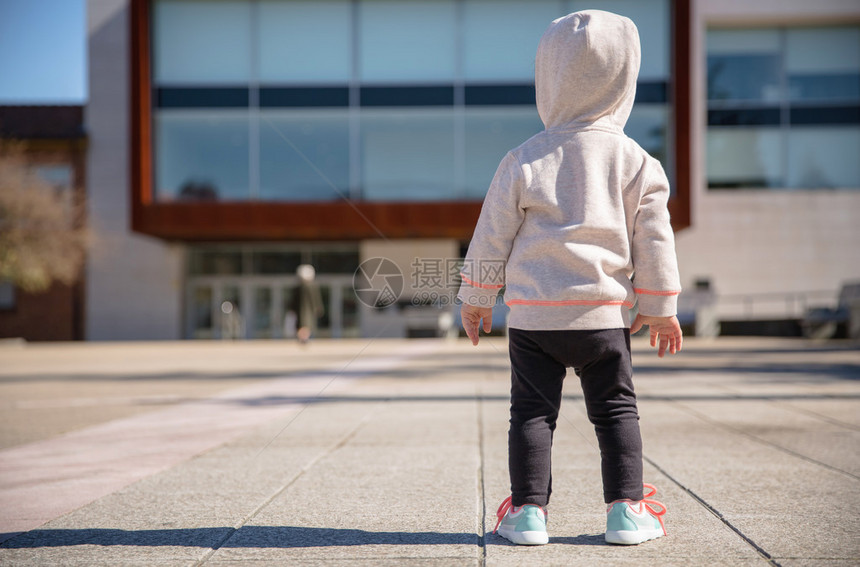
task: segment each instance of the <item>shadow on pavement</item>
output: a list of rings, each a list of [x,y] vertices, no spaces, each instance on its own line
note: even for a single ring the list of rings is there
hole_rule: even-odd
[[[377,532],[354,529],[342,529],[294,527],[247,526],[233,532],[233,528],[222,527],[177,529],[132,530],[108,529],[38,529],[18,535],[0,544],[0,549],[26,549],[93,545],[98,546],[235,548],[298,548],[379,545],[483,545],[476,533],[403,532]],[[585,534],[573,537],[552,537],[550,543],[572,545],[606,545],[602,534]],[[486,534],[486,545],[515,545],[490,532]],[[11,534],[0,534],[1,539]]]
[[[444,403],[463,402],[473,403],[477,401],[486,402],[509,402],[510,397],[506,395],[450,395],[446,396],[434,395],[423,395],[419,396],[319,396],[315,397],[299,396],[270,396],[251,398],[208,401],[214,405],[238,405],[254,407],[263,407],[302,404],[374,403]],[[711,402],[730,401],[792,401],[860,399],[860,394],[831,393],[771,394],[762,394],[758,393],[744,394],[696,393],[698,394],[677,394],[673,395],[645,394],[636,395],[639,401],[707,401]],[[580,394],[564,394],[564,400],[582,401],[584,397]]]
[[[0,545],[1,549],[24,549],[50,547],[64,547],[90,545],[103,546],[181,547],[220,548],[293,548],[380,545],[478,545],[478,535],[473,533],[406,532],[376,532],[353,529],[342,529],[290,527],[246,526],[234,532],[232,528],[223,527],[176,529],[131,530],[109,529],[36,529],[13,538]]]

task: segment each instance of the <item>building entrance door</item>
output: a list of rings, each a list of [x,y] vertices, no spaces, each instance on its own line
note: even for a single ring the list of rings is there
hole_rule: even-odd
[[[190,276],[187,285],[186,339],[269,339],[292,338],[295,334],[295,319],[290,314],[299,280],[296,276]],[[351,276],[340,274],[318,274],[315,280],[323,303],[323,311],[318,320],[314,336],[329,338],[359,337],[358,309]]]

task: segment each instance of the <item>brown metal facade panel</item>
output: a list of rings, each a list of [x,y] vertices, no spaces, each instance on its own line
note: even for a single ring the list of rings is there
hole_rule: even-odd
[[[198,241],[340,240],[391,238],[440,238],[469,239],[480,212],[481,203],[349,203],[345,202],[304,204],[239,202],[233,203],[157,203],[139,208],[139,221],[149,234],[169,240]]]
[[[673,228],[677,232],[691,225],[691,190],[692,182],[691,159],[692,154],[691,109],[692,86],[691,81],[692,72],[691,47],[691,0],[674,0],[672,16],[672,90],[673,126],[675,161],[675,194],[669,203],[669,207]]]
[[[130,146],[131,228],[135,231],[150,233],[142,219],[144,210],[152,204],[152,142],[151,119],[151,73],[149,28],[150,14],[149,0],[131,0],[130,33],[130,51],[132,59],[130,76],[131,82],[131,105],[130,128],[132,138]]]
[[[441,238],[469,239],[480,211],[480,202],[377,203],[371,202],[301,203],[237,202],[207,203],[155,202],[153,198],[150,30],[151,0],[131,0],[131,145],[131,226],[134,231],[170,240],[198,241],[215,240],[331,240],[375,238]],[[690,0],[675,0],[673,6],[673,76],[674,134],[676,157],[676,191],[670,203],[673,225],[677,231],[690,225],[690,53]]]

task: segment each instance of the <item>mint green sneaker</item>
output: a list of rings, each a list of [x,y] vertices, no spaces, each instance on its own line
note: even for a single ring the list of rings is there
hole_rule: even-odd
[[[500,506],[497,512],[498,521],[493,533],[497,533],[512,542],[519,545],[543,545],[548,543],[548,535],[546,530],[547,516],[546,510],[538,505],[526,504],[521,507],[513,507],[509,496]]]
[[[648,484],[643,485],[651,491],[644,496],[643,500],[636,502],[629,500],[618,500],[611,503],[607,511],[607,526],[605,537],[606,543],[625,545],[634,545],[666,535],[665,528],[662,517],[668,509],[662,503],[648,498],[656,494],[656,488]],[[660,509],[655,510],[654,505]]]

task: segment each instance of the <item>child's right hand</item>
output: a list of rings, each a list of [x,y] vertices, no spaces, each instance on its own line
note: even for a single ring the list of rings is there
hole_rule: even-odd
[[[492,328],[492,308],[486,307],[479,307],[466,304],[463,304],[461,308],[461,318],[463,327],[471,341],[473,345],[477,345],[479,341],[479,326],[482,319],[483,321],[483,328],[485,333],[489,333]]]
[[[667,350],[672,354],[679,352],[682,348],[682,332],[677,316],[665,317],[647,316],[638,313],[629,330],[632,335],[644,326],[649,326],[650,330],[650,343],[652,347],[657,345],[659,339],[658,357],[663,357]]]

